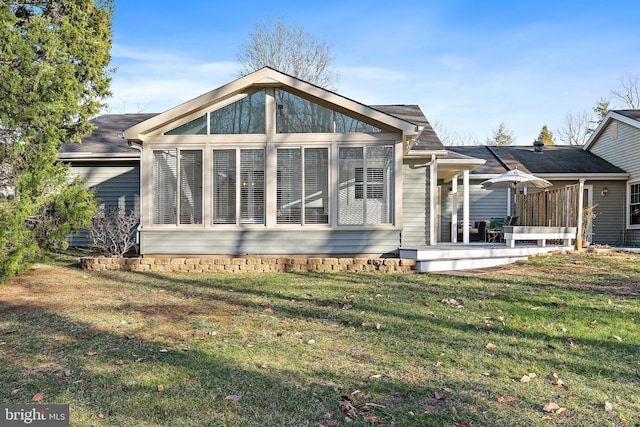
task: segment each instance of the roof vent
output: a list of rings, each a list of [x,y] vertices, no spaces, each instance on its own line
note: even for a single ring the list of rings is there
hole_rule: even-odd
[[[543,151],[544,143],[541,141],[537,140],[533,142],[534,150],[536,152],[542,153],[541,152]]]

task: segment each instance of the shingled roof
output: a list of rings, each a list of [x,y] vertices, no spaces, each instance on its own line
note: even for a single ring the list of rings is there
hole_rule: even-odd
[[[613,112],[617,113],[624,116],[634,120],[640,121],[640,110],[634,109],[633,110],[629,109],[630,110],[613,110]]]
[[[537,175],[570,174],[586,176],[593,175],[624,175],[626,172],[592,153],[583,150],[581,146],[559,145],[544,146],[542,152],[536,152],[532,146],[462,146],[446,147],[451,151],[470,156],[487,160],[486,164],[473,170],[471,174],[499,174],[516,168]]]
[[[423,128],[411,150],[424,150],[428,151],[435,150],[444,150],[444,146],[427,119],[418,105],[375,105],[370,107],[414,124]]]
[[[82,143],[68,143],[63,145],[59,151],[61,159],[96,158],[139,157],[139,152],[135,149],[130,147],[121,135],[124,130],[157,115],[157,113],[148,113],[146,114],[112,114],[102,115],[91,120],[95,127],[94,131],[83,138]],[[422,127],[424,127],[412,149],[423,150],[445,150],[443,145],[418,105],[379,105],[370,107],[397,118]]]
[[[127,141],[120,136],[124,130],[136,124],[155,116],[157,114],[109,114],[98,116],[90,121],[95,127],[92,133],[86,136],[82,139],[82,143],[67,143],[62,146],[59,151],[59,158],[64,160],[67,159],[90,158],[135,158],[139,157],[139,151],[129,146]]]

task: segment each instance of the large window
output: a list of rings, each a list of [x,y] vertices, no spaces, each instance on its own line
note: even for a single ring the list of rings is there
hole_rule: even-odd
[[[392,223],[393,171],[393,149],[389,146],[372,146],[368,147],[351,147],[339,148],[339,184],[338,207],[338,221],[340,225],[385,224]]]
[[[212,199],[213,209],[213,224],[236,224],[238,217],[241,224],[264,224],[265,200],[265,161],[263,149],[213,150],[213,195]],[[238,171],[237,158],[238,151],[240,160]]]
[[[277,150],[277,224],[328,224],[328,148],[287,148]]]
[[[630,202],[629,209],[630,213],[629,224],[633,226],[640,226],[640,184],[630,184]]]
[[[280,89],[276,89],[275,93],[276,101],[276,131],[279,133],[330,133],[369,132],[374,133],[381,132],[380,128],[360,121]]]
[[[165,132],[165,135],[195,135],[218,134],[264,134],[266,126],[265,105],[265,90],[260,90],[242,98],[237,101],[206,114]]]
[[[203,213],[202,208],[202,150],[181,150],[171,149],[169,150],[153,150],[153,224],[202,224]]]

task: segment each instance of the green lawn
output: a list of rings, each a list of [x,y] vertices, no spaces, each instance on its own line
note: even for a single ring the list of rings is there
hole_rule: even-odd
[[[420,426],[525,426],[640,425],[640,255],[605,253],[536,257],[527,262],[472,275],[420,275],[280,273],[272,274],[160,274],[80,271],[75,258],[57,254],[50,263],[39,264],[0,289],[0,404],[30,403],[37,392],[46,394],[40,404],[70,403],[71,426],[352,426],[375,425]]]

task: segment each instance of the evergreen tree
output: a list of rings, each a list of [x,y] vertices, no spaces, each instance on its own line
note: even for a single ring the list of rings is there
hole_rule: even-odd
[[[498,128],[493,130],[493,136],[486,139],[486,145],[497,146],[512,145],[516,139],[513,134],[513,132],[507,129],[505,124],[501,123]]]
[[[546,145],[555,145],[555,139],[552,132],[548,130],[548,126],[544,125],[541,130],[539,135],[537,139],[538,140],[542,142]]]
[[[79,180],[69,180],[68,167],[57,161],[58,148],[67,141],[78,141],[92,129],[88,119],[98,113],[109,90],[108,66],[110,61],[112,0],[4,0],[0,5],[0,121],[0,281],[19,271],[45,247],[64,243],[64,235],[88,224],[95,209],[95,202]]]

